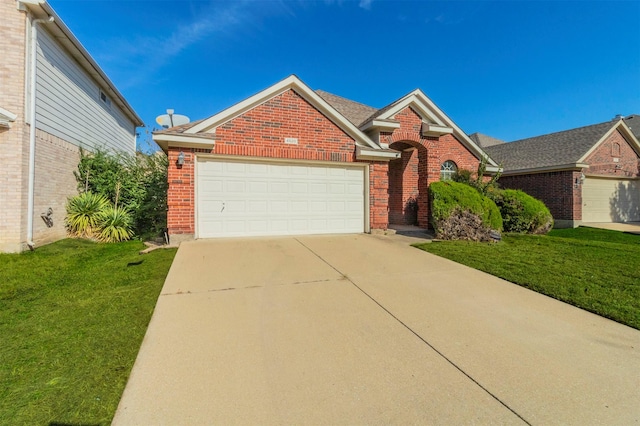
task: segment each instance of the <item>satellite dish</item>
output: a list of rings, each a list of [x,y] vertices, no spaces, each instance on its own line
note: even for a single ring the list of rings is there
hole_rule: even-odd
[[[190,120],[187,116],[178,114],[174,114],[174,109],[167,109],[167,114],[161,115],[156,118],[156,122],[164,128],[168,128],[172,127],[186,124],[190,122]]]

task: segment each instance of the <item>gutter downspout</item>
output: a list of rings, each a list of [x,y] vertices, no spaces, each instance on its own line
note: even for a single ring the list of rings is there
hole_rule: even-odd
[[[29,147],[29,166],[27,228],[27,244],[29,249],[33,250],[35,245],[33,241],[33,226],[34,204],[35,159],[36,120],[36,77],[37,55],[37,24],[42,23],[49,23],[54,21],[53,15],[46,19],[32,19],[31,24],[30,81],[31,90],[30,97],[30,124]]]

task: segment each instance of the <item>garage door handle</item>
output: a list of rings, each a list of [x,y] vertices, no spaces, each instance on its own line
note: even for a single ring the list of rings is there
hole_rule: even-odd
[[[223,201],[222,206],[221,212],[223,212],[225,208],[225,204]]]

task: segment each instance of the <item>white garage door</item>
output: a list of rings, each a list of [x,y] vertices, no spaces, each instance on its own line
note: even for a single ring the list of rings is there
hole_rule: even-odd
[[[617,222],[640,221],[640,182],[636,180],[626,179],[609,179],[603,178],[587,177],[584,182],[582,191],[583,203],[583,208],[582,217],[583,222]]]
[[[356,233],[365,231],[365,176],[363,167],[339,165],[315,165],[288,163],[244,161],[213,159],[199,159],[197,166],[197,232],[199,237],[290,235],[334,233]]]

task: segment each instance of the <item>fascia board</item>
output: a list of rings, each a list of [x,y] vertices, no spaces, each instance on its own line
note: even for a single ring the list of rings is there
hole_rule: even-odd
[[[395,105],[376,118],[381,119],[389,119],[407,107],[411,106],[411,107],[417,108],[421,115],[426,117],[434,121],[439,125],[445,125],[433,112],[421,105],[417,96],[418,91],[414,91],[406,96],[395,104]]]
[[[152,139],[162,148],[164,152],[167,152],[169,145],[179,147],[212,149],[215,145],[215,140],[211,138],[207,138],[195,136],[174,135],[168,134],[153,134]]]
[[[52,32],[57,42],[62,44],[69,52],[73,58],[101,87],[123,111],[134,124],[137,127],[144,126],[144,123],[114,84],[107,76],[90,54],[49,4],[43,0],[20,0],[19,3],[25,6],[34,14],[38,17],[52,16],[55,20],[45,27]]]
[[[365,144],[374,148],[380,148],[375,143],[305,84],[296,75],[291,75],[285,79],[254,95],[228,108],[185,131],[185,133],[194,134],[216,127],[252,109],[268,100],[281,94],[291,89],[295,91],[323,114],[328,117],[357,142]]]
[[[287,90],[292,87],[293,82],[298,78],[292,75],[283,80],[228,108],[204,120],[198,124],[185,131],[185,133],[194,134],[213,128],[242,114],[265,102],[266,100],[279,95],[283,93]]]
[[[375,120],[370,121],[364,126],[359,129],[364,132],[371,130],[376,130],[385,131],[389,130],[398,129],[401,127],[401,123],[388,120],[373,119]]]
[[[560,165],[532,168],[514,170],[504,171],[501,176],[506,176],[527,174],[542,173],[556,171],[562,171],[579,170],[588,168],[590,166],[587,164],[579,162],[575,163],[571,163]]]
[[[400,158],[401,154],[400,152],[391,150],[386,150],[372,149],[368,147],[363,147],[357,144],[356,149],[356,159],[360,160],[381,161],[388,161]]]

